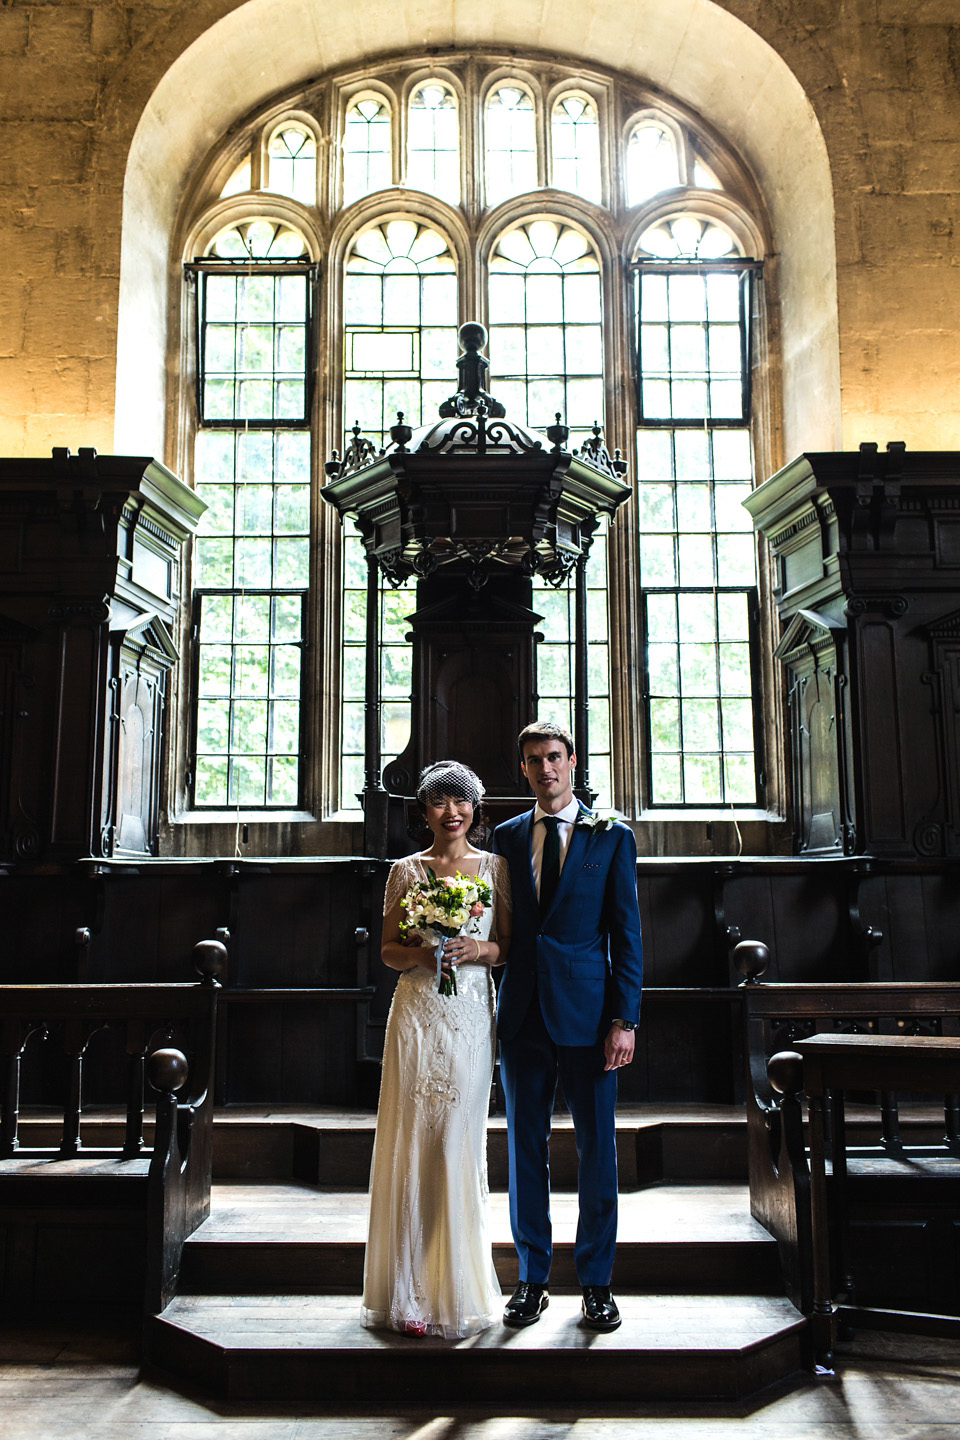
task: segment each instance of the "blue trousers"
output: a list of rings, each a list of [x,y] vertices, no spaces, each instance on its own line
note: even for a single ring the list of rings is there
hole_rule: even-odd
[[[510,1217],[514,1243],[519,1257],[519,1280],[542,1284],[548,1282],[552,1256],[548,1144],[558,1077],[573,1120],[579,1160],[578,1177],[579,1216],[575,1247],[575,1267],[580,1286],[611,1284],[617,1229],[617,1167],[615,1121],[617,1082],[616,1071],[605,1072],[602,1041],[588,1047],[557,1046],[548,1035],[536,993],[520,1030],[512,1039],[501,1041],[501,1075],[506,1101],[508,1132]]]

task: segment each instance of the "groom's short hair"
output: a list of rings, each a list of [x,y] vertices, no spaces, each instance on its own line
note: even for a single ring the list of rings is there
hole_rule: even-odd
[[[566,728],[552,721],[541,721],[537,720],[526,726],[520,733],[518,737],[518,746],[521,763],[525,761],[524,748],[526,743],[546,741],[553,739],[560,739],[565,747],[568,758],[574,754],[575,747],[573,736]]]

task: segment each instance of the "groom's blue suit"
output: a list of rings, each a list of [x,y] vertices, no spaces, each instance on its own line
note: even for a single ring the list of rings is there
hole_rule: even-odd
[[[575,1250],[576,1271],[580,1285],[609,1285],[613,1268],[617,1215],[615,1112],[617,1086],[616,1071],[604,1071],[604,1041],[613,1017],[636,1022],[640,1009],[642,958],[636,883],[636,845],[631,829],[617,821],[608,829],[575,823],[555,894],[546,915],[541,916],[532,861],[533,810],[497,827],[492,846],[509,864],[513,905],[512,943],[499,993],[498,1030],[508,1124],[511,1223],[519,1259],[519,1279],[545,1285],[549,1277],[552,1248],[549,1202],[548,1140],[558,1074],[574,1123],[578,1146],[580,1215]]]

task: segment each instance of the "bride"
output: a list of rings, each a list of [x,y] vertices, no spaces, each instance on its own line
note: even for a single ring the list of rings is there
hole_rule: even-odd
[[[493,1265],[488,1222],[486,1123],[494,1059],[494,988],[490,969],[505,963],[510,936],[510,896],[506,865],[502,858],[474,848],[469,835],[478,822],[483,786],[472,770],[456,762],[440,762],[423,771],[416,798],[433,840],[427,850],[394,863],[386,885],[381,956],[386,965],[400,972],[387,1023],[371,1181],[369,1230],[365,1257],[362,1322],[367,1328],[386,1328],[408,1334],[462,1338],[488,1328],[502,1300]],[[428,879],[428,867],[439,877],[460,874],[489,881],[493,903],[446,944],[442,961],[445,974],[456,966],[456,993],[442,996],[437,989],[436,948],[413,934],[401,940],[402,898],[413,884]]]

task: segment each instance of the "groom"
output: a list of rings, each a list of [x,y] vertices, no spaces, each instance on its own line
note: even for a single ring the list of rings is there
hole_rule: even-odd
[[[518,742],[523,772],[538,799],[534,810],[497,826],[492,847],[508,861],[513,899],[513,936],[499,995],[498,1029],[508,1125],[510,1215],[519,1262],[519,1283],[505,1310],[504,1323],[518,1328],[535,1323],[549,1303],[547,1289],[552,1252],[549,1194],[548,1140],[558,1076],[574,1123],[579,1159],[579,1221],[574,1252],[586,1327],[612,1331],[621,1321],[610,1287],[617,1230],[617,1175],[615,1117],[618,1069],[632,1061],[640,1005],[642,966],[634,836],[625,824],[596,817],[575,799],[572,787],[576,761],[571,734],[552,722],[536,722],[521,732]]]

